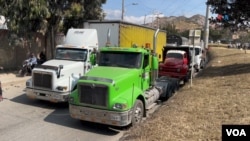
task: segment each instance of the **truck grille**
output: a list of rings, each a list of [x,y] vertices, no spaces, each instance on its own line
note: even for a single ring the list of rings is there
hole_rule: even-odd
[[[160,71],[167,72],[177,72],[177,68],[163,67],[162,67]]]
[[[80,84],[78,88],[79,90],[80,98],[80,102],[82,103],[94,105],[106,107],[108,106],[108,87],[104,85],[90,84]]]
[[[52,89],[52,76],[51,74],[37,73],[33,73],[33,77],[34,87],[44,88],[48,89]]]

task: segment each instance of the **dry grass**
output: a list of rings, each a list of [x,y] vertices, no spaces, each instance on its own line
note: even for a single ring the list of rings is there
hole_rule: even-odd
[[[207,66],[193,81],[193,85],[191,88],[189,83],[187,84],[172,97],[157,111],[142,124],[132,128],[127,132],[122,140],[131,141],[217,141],[221,140],[221,124],[250,124],[250,53],[245,54],[244,51],[236,49],[218,48],[210,48],[209,54],[211,57],[210,61]]]

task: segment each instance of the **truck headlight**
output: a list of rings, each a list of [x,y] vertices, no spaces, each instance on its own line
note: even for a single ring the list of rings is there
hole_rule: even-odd
[[[127,108],[127,104],[121,103],[115,103],[113,107],[113,109],[117,109],[122,110]]]
[[[67,86],[57,86],[57,88],[55,89],[62,91],[67,90]]]

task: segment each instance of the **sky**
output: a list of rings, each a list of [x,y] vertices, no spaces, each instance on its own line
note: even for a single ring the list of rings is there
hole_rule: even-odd
[[[190,17],[194,15],[199,14],[205,16],[206,14],[206,1],[208,0],[124,0],[124,21],[132,22],[133,23],[142,24],[152,22],[155,18],[156,17],[162,17],[179,16],[183,16]],[[122,10],[122,0],[107,0],[106,5],[105,3],[102,7],[106,16],[106,18],[104,19],[113,20],[121,20]]]

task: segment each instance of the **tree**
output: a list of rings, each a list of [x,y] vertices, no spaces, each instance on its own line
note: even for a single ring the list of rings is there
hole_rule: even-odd
[[[82,0],[83,2],[79,4],[77,3],[73,3],[64,11],[63,26],[63,32],[66,33],[67,29],[71,28],[72,27],[77,27],[82,26],[82,23],[86,20],[90,20],[103,19],[104,13],[101,7],[103,3],[106,3],[106,0]]]
[[[6,0],[0,0],[1,15],[5,16],[7,19],[7,25],[9,30],[14,32],[20,35],[25,34],[28,32],[26,31],[35,32],[39,32],[39,30],[43,29],[46,23],[46,19],[50,17],[50,14],[46,5],[47,3],[46,1],[40,0],[39,3],[34,1],[34,0],[31,1],[27,0],[20,0],[16,1],[14,0],[10,0],[4,1]]]
[[[210,18],[210,23],[214,23],[222,26],[230,28],[232,31],[243,30],[250,27],[250,21],[249,23],[250,14],[250,10],[249,0],[208,0],[207,4],[211,5],[211,12],[214,14],[218,14],[216,18]]]
[[[226,44],[230,43],[233,39],[232,38],[232,34],[231,34],[229,29],[227,28],[223,28],[219,30],[215,29],[211,29],[209,33],[210,40],[216,41],[220,40],[222,44],[223,43]]]
[[[65,32],[71,27],[81,27],[84,20],[95,19],[100,19],[103,12],[101,8],[102,4],[106,3],[106,0],[71,0],[73,1],[65,0],[48,0],[50,1],[44,0],[0,0],[0,7],[1,11],[0,14],[7,18],[7,24],[8,28],[11,32],[15,33],[20,37],[29,38],[29,33],[34,32],[39,32],[46,36],[51,38],[51,52],[54,53],[55,40],[54,42],[55,33],[61,30]]]
[[[162,27],[162,30],[166,30],[168,33],[168,35],[174,35],[178,34],[178,30],[177,30],[175,25],[173,23],[169,24],[171,23],[166,23],[164,27]]]

